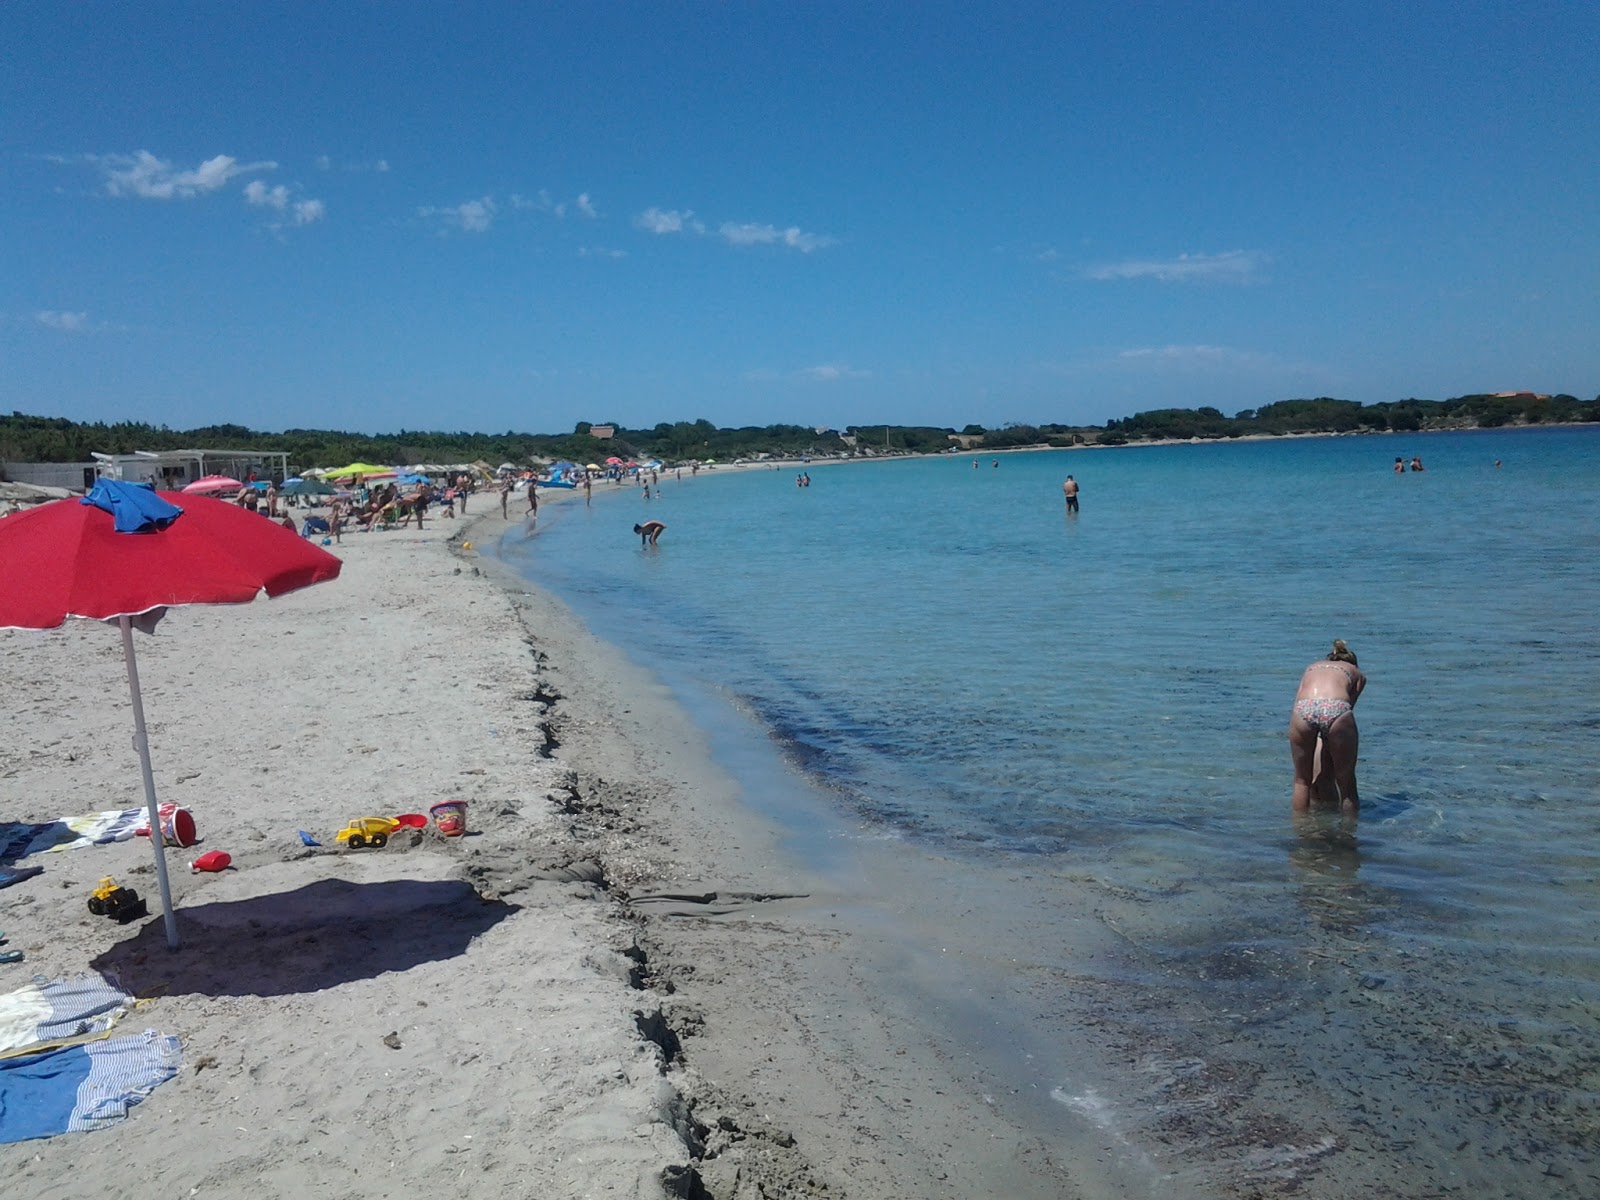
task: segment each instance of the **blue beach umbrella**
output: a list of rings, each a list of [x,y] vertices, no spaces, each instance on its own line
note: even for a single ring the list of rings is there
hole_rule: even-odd
[[[296,496],[307,495],[321,496],[335,494],[335,489],[331,486],[318,480],[301,478],[296,477],[285,481],[280,490],[283,494]]]

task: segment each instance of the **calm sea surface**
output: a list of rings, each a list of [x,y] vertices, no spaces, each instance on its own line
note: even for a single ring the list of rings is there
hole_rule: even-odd
[[[811,487],[795,487],[796,467],[663,482],[660,499],[599,484],[593,505],[547,506],[537,536],[507,535],[499,553],[566,601],[595,629],[692,693],[721,695],[772,732],[853,829],[1026,881],[1026,897],[975,887],[974,943],[1010,925],[1012,969],[996,986],[1027,1028],[1059,1031],[1058,1052],[1031,1059],[1050,1085],[1042,1105],[1105,1129],[1154,1180],[1240,1194],[1593,1196],[1600,1193],[1600,819],[1600,429],[1551,429],[1036,453],[810,466]],[[1370,681],[1359,707],[1361,817],[1290,819],[1287,713],[1301,669],[1338,637],[1350,643]],[[1078,1064],[1062,1049],[1091,1027],[1122,1073]],[[657,548],[642,549],[629,526],[652,516],[669,524]],[[1059,485],[1069,471],[1081,482],[1082,514],[1066,515]],[[1393,475],[1394,455],[1422,455],[1428,471]]]

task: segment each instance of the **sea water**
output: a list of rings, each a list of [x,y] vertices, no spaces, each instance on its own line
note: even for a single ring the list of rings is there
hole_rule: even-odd
[[[1423,1195],[1600,1195],[1600,788],[1600,429],[1559,429],[1328,438],[929,458],[662,476],[657,495],[597,483],[594,503],[545,507],[536,536],[509,534],[499,553],[697,701],[706,724],[753,718],[820,784],[843,822],[1018,882],[973,889],[973,945],[1007,929],[1007,978],[989,984],[1015,1012],[1044,1106],[1105,1127],[1161,1181],[1188,1180],[1195,1190]],[[1286,725],[1299,673],[1337,638],[1348,641],[1370,681],[1359,705],[1361,815],[1290,818]],[[1081,485],[1081,513],[1066,512],[1060,485],[1069,472]],[[631,524],[666,521],[658,546],[642,546]],[[1088,1035],[1106,1052],[1096,1066],[1069,1050]],[[1427,471],[1393,473],[1394,456],[1422,456]]]

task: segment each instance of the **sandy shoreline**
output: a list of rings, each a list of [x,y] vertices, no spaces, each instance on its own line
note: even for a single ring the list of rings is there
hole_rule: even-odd
[[[100,971],[149,1001],[119,1028],[172,1033],[183,1043],[183,1069],[111,1130],[0,1146],[0,1168],[14,1196],[164,1195],[902,1197],[966,1194],[1071,1195],[1051,1157],[974,1099],[954,1063],[871,1002],[871,961],[830,918],[827,885],[797,875],[662,685],[590,635],[555,601],[457,543],[507,528],[496,512],[427,528],[345,537],[341,579],[269,602],[176,611],[138,647],[158,792],[195,812],[204,845],[171,853],[183,949],[166,952],[158,918],[125,927],[89,915],[83,901],[103,874],[155,895],[149,848],[143,840],[31,857],[46,873],[0,891],[0,925],[27,962],[0,967],[0,990]],[[36,821],[141,803],[123,666],[114,629],[76,621],[51,633],[0,631],[0,677],[10,725],[0,765],[5,820]],[[335,850],[332,834],[353,817],[418,811],[455,796],[468,799],[473,836],[448,841],[429,831],[374,851]],[[228,850],[234,871],[192,876],[183,866],[203,849]]]

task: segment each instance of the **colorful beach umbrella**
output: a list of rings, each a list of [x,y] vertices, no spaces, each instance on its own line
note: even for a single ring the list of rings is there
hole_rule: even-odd
[[[242,482],[231,477],[220,475],[209,475],[196,480],[182,489],[182,493],[194,495],[208,495],[230,491],[239,491],[245,486]]]
[[[170,606],[247,603],[264,591],[271,597],[338,577],[341,561],[276,523],[211,497],[156,491],[147,486],[103,479],[83,498],[51,502],[0,521],[0,628],[52,629],[73,618],[115,622],[120,629],[134,717],[134,742],[139,754],[168,943],[174,949],[178,943],[132,633],[135,623],[148,632]]]
[[[330,495],[335,494],[335,488],[317,479],[297,478],[287,479],[279,491],[287,495]]]
[[[343,467],[327,469],[324,473],[324,478],[340,479],[352,477],[359,474],[366,479],[390,479],[395,477],[396,473],[393,468],[369,463],[355,462]]]

